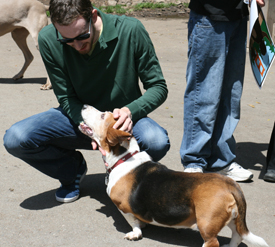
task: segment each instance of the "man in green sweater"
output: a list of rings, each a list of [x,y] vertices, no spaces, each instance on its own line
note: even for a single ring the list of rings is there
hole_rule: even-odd
[[[92,7],[90,0],[50,0],[50,6],[51,20],[53,24],[47,26],[39,33],[39,48],[55,94],[60,105],[45,112],[32,116],[13,125],[6,133],[4,137],[4,145],[9,153],[21,159],[45,174],[61,181],[61,186],[56,192],[56,199],[60,202],[72,202],[79,198],[79,186],[87,171],[87,166],[82,154],[75,149],[97,149],[97,145],[79,131],[78,126],[82,120],[81,111],[84,104],[89,104],[102,111],[112,111],[117,121],[114,127],[125,131],[132,132],[139,144],[141,150],[146,151],[154,161],[158,161],[166,154],[170,147],[167,131],[146,116],[166,100],[168,91],[152,42],[143,25],[136,19],[123,16],[107,15]],[[139,85],[139,78],[146,92],[142,95]]]

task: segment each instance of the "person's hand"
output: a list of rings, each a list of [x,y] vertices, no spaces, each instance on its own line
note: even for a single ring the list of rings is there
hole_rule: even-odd
[[[131,134],[132,130],[133,123],[131,119],[131,114],[130,110],[126,107],[124,107],[120,109],[117,108],[113,110],[114,119],[117,119],[117,121],[114,125],[113,128],[117,129],[118,128],[123,131],[130,132]],[[98,148],[102,155],[105,156],[106,156],[106,152],[99,146],[97,144],[93,139],[91,143],[93,150],[95,150]],[[105,165],[107,165],[106,163]]]
[[[97,144],[93,139],[91,143],[93,150],[96,150],[97,148]]]
[[[93,150],[96,150],[98,148],[100,152],[101,152],[103,156],[106,156],[106,154],[105,150],[104,150],[99,146],[97,144],[93,139],[91,143]]]
[[[91,143],[93,150],[96,150],[98,146],[98,149],[101,153],[102,154],[102,158],[106,168],[108,167],[108,162],[107,164],[104,158],[105,155],[106,157],[106,153],[105,150],[104,150],[99,146],[97,144],[93,139]]]
[[[127,132],[131,133],[132,131],[133,123],[131,117],[132,119],[132,115],[131,112],[128,107],[124,107],[120,109],[117,109],[119,108],[114,109],[113,113],[114,119],[115,119],[118,121],[114,124],[113,128],[121,130]]]
[[[261,7],[264,7],[265,5],[265,0],[256,0],[257,4]],[[250,2],[251,4],[251,0],[250,0]]]

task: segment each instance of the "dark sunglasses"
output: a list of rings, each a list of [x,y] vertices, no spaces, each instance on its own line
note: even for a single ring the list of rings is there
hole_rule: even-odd
[[[88,33],[82,34],[74,38],[64,38],[60,39],[58,36],[58,32],[56,28],[56,33],[57,41],[58,41],[63,44],[69,43],[73,43],[75,39],[76,40],[84,40],[89,38],[90,36],[91,22],[91,18],[89,24],[89,29]]]

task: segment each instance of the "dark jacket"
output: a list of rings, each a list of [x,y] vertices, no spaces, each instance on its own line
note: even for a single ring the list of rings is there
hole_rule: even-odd
[[[189,6],[189,8],[198,14],[199,14],[207,16],[212,19],[218,21],[233,21],[241,19],[249,15],[247,4],[244,3],[243,0],[191,0]]]

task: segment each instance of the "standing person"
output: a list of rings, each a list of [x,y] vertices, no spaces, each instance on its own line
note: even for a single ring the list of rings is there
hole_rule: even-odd
[[[275,182],[275,122],[274,124],[268,147],[268,150],[266,160],[266,172],[263,178],[265,181],[270,182]]]
[[[181,160],[186,172],[193,172],[216,171],[232,178],[237,181],[244,181],[252,178],[253,174],[235,162],[235,141],[233,133],[240,119],[240,103],[243,87],[246,52],[248,9],[247,5],[241,0],[191,0],[189,7],[191,9],[188,27],[188,61],[186,77],[187,83],[184,99],[184,133],[180,150]],[[260,6],[264,6],[264,0],[256,0]]]
[[[85,159],[77,149],[96,149],[97,145],[78,130],[78,126],[82,120],[81,111],[84,104],[89,104],[102,111],[112,111],[117,121],[114,127],[125,131],[132,132],[139,144],[141,150],[145,151],[156,161],[160,160],[170,148],[167,132],[147,115],[158,107],[166,100],[168,91],[153,45],[143,25],[136,19],[123,16],[107,15],[98,10],[93,8],[90,0],[50,0],[50,11],[52,24],[45,27],[39,34],[39,46],[41,55],[60,107],[32,116],[15,124],[4,135],[4,144],[7,151],[47,175],[60,181],[61,186],[56,192],[56,200],[60,202],[71,202],[76,200],[80,194],[79,185],[86,173],[87,167]],[[142,95],[139,86],[139,78],[147,91]]]

